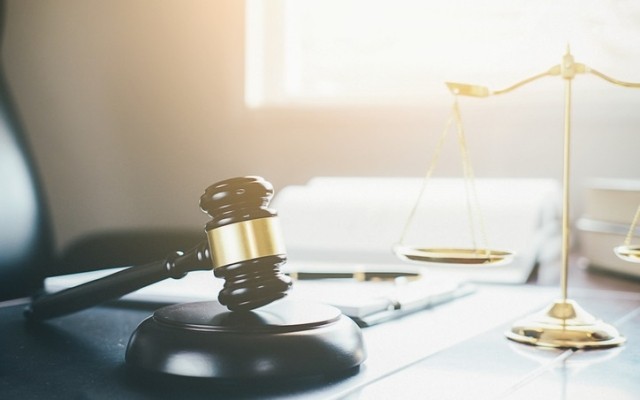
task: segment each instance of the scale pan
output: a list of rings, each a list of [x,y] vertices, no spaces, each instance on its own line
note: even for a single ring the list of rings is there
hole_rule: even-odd
[[[516,253],[509,251],[482,249],[456,248],[425,248],[409,246],[396,246],[394,250],[397,256],[402,259],[415,262],[428,263],[462,264],[467,265],[486,265],[505,264],[511,261]]]
[[[640,263],[640,245],[625,245],[619,246],[614,248],[614,253],[621,259],[629,262]]]

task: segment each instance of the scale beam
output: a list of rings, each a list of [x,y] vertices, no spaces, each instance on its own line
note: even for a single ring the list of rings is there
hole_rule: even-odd
[[[506,88],[497,90],[492,90],[485,86],[465,83],[453,82],[445,82],[451,93],[455,95],[459,95],[471,97],[487,97],[491,95],[499,95],[508,93],[537,80],[545,77],[556,76],[561,76],[565,79],[572,79],[578,74],[590,74],[595,76],[615,85],[628,88],[640,88],[640,83],[618,80],[581,63],[575,63],[571,54],[567,52],[564,57],[562,64],[555,65],[546,71],[522,80]]]

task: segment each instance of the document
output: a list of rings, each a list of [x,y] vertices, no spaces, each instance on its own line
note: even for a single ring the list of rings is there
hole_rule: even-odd
[[[472,293],[476,289],[473,285],[456,281],[428,280],[417,274],[400,272],[389,273],[382,271],[360,271],[356,275],[328,273],[326,268],[324,274],[316,272],[293,276],[293,289],[288,293],[288,298],[304,301],[318,302],[334,306],[353,319],[361,326],[369,326],[400,317],[419,310],[430,308]],[[154,303],[162,305],[186,302],[215,300],[224,283],[222,279],[214,277],[212,271],[194,271],[179,279],[166,279],[124,296],[123,300],[129,301]],[[51,293],[98,279],[121,270],[122,268],[109,269],[47,278],[45,282],[45,290]],[[366,280],[358,280],[362,277]]]
[[[351,279],[327,279],[308,281],[296,281],[290,298],[317,301],[334,306],[353,319],[361,326],[370,326],[442,304],[470,294],[475,291],[475,285],[453,281],[437,281],[420,278],[410,281],[405,281],[401,278],[397,278],[392,281],[371,281],[361,282]]]

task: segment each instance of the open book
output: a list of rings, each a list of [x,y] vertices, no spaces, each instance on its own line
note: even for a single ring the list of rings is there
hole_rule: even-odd
[[[470,232],[465,186],[462,179],[430,179],[423,197],[405,237],[405,243],[422,247],[469,248],[476,241],[479,246],[513,251],[517,254],[510,264],[495,266],[470,266],[443,264],[408,264],[396,257],[391,248],[399,241],[410,213],[416,202],[423,180],[418,178],[319,177],[311,180],[305,185],[284,187],[274,198],[273,205],[280,217],[289,259],[286,267],[288,271],[313,271],[361,269],[389,270],[414,268],[426,277],[445,277],[463,280],[503,283],[525,283],[537,261],[557,256],[560,248],[560,189],[557,181],[546,179],[475,179],[475,185],[480,211],[485,229],[474,237]]]

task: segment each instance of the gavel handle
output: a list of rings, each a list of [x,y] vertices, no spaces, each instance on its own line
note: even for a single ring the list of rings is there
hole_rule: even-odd
[[[170,277],[176,279],[182,278],[188,272],[198,270],[211,270],[212,266],[207,242],[203,242],[187,253],[177,252],[171,255],[164,261],[158,261],[138,266],[134,266],[99,279],[51,294],[36,298],[25,310],[25,317],[31,321],[40,321],[65,315],[101,304],[109,300],[116,299],[137,290]]]

